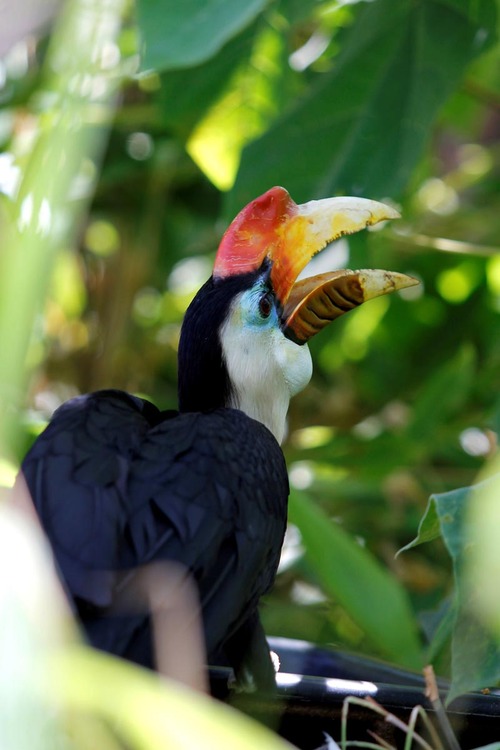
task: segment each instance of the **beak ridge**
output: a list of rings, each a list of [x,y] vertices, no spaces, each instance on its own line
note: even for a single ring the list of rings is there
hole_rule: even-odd
[[[333,241],[385,220],[399,218],[399,214],[394,208],[379,202],[359,197],[333,197],[309,202],[295,207],[295,211],[278,228],[279,242],[275,243],[268,253],[272,263],[271,278],[274,290],[283,306],[285,305],[297,278],[310,260],[328,244]]]

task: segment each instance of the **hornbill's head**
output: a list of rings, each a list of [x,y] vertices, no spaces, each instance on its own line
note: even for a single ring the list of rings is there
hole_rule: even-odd
[[[217,253],[212,276],[200,290],[187,310],[182,329],[179,350],[179,404],[181,411],[206,411],[220,407],[238,408],[265,424],[274,434],[278,441],[282,441],[290,397],[304,388],[310,380],[312,367],[307,341],[330,322],[344,313],[370,299],[417,283],[415,279],[401,274],[378,270],[336,271],[297,281],[297,277],[313,256],[333,240],[384,220],[399,217],[398,213],[387,205],[362,198],[342,197],[319,200],[297,205],[282,187],[274,187],[242,209],[225,232]]]

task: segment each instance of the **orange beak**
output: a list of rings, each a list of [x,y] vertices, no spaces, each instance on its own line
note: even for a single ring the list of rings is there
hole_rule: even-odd
[[[343,270],[311,277],[296,283],[297,277],[314,255],[332,241],[384,220],[399,218],[399,214],[392,208],[384,204],[363,198],[345,197],[328,198],[297,205],[284,188],[274,187],[245,207],[232,222],[223,237],[217,253],[213,274],[215,279],[259,269],[266,259],[271,263],[270,277],[273,289],[282,308],[282,325],[285,335],[299,344],[303,344],[335,318],[368,300],[419,283],[416,279],[399,273],[376,270],[351,271]]]

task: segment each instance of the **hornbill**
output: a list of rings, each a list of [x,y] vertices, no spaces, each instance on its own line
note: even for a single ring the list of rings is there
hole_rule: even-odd
[[[274,671],[258,613],[259,598],[271,589],[276,573],[287,521],[288,476],[281,448],[290,398],[307,385],[313,369],[307,341],[332,320],[369,299],[417,283],[405,275],[377,270],[336,271],[296,281],[311,258],[332,240],[399,214],[384,204],[360,198],[336,197],[297,205],[284,188],[274,187],[242,209],[224,234],[216,256],[213,273],[194,298],[184,317],[178,353],[179,412],[162,412],[150,402],[114,389],[77,397],[59,407],[21,465],[33,502],[52,546],[65,588],[92,645],[150,667],[154,666],[150,617],[139,608],[125,613],[115,605],[133,585],[137,571],[156,561],[175,561],[186,568],[198,586],[208,663],[227,659],[240,682],[266,688],[274,683]]]

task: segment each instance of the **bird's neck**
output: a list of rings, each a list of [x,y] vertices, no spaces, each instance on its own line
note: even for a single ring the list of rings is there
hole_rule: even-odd
[[[239,393],[233,389],[227,406],[241,410],[248,416],[262,423],[269,429],[280,445],[284,438],[286,430],[286,421],[289,404],[289,398],[287,393],[283,390],[275,391],[271,388],[263,389],[257,394],[245,391]]]
[[[256,336],[249,338],[228,319],[221,332],[223,360],[231,387],[225,405],[242,410],[250,417],[259,421],[269,429],[281,445],[285,435],[287,415],[290,399],[308,384],[312,371],[312,362],[307,346],[300,347],[285,338],[279,329],[264,333],[260,339]]]

